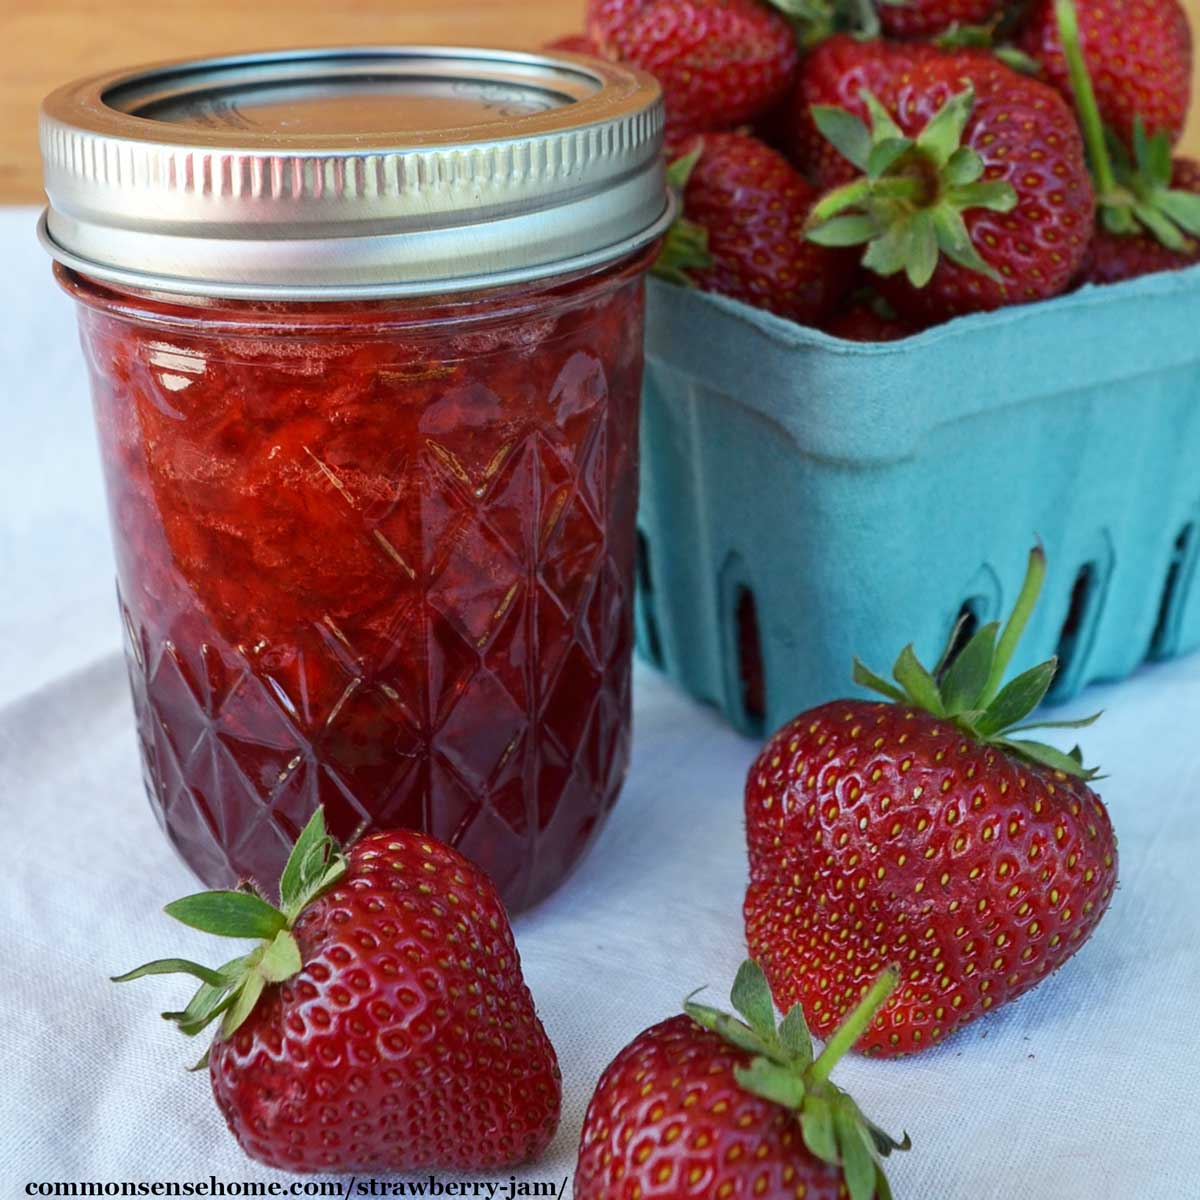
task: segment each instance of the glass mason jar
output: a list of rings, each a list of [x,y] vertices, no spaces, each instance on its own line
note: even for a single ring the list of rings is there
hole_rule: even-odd
[[[628,758],[643,273],[670,212],[660,163],[661,113],[656,86],[642,74],[576,57],[399,48],[251,56],[126,73],[67,87],[46,101],[42,131],[50,207],[42,230],[62,284],[77,301],[107,482],[129,668],[147,789],[170,841],[210,887],[250,878],[272,890],[293,839],[318,804],[344,840],[376,827],[417,826],[456,845],[489,872],[514,910],[545,897],[580,858],[619,793]]]

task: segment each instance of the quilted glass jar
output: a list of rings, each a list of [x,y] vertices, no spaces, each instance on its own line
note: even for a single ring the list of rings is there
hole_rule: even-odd
[[[274,196],[291,241],[311,241],[281,253],[277,227],[254,229],[254,247],[187,229],[187,241],[210,238],[217,254],[179,245],[179,230],[161,216],[133,231],[122,227],[108,242],[78,232],[92,217],[80,207],[57,225],[55,188],[45,234],[61,281],[78,302],[116,545],[120,605],[147,788],[163,827],[185,860],[212,887],[250,878],[270,890],[295,836],[319,803],[334,834],[349,839],[370,828],[420,827],[456,845],[493,876],[513,909],[554,889],[582,854],[616,799],[628,760],[643,276],[666,217],[654,86],[632,74],[627,89],[638,96],[647,192],[592,246],[577,223],[613,206],[603,187],[590,214],[575,214],[587,141],[524,150],[568,173],[556,208],[542,188],[515,207],[512,178],[488,181],[494,220],[509,226],[481,274],[469,249],[455,257],[441,234],[479,222],[472,198],[455,197],[455,172],[422,145],[395,172],[419,186],[429,178],[443,215],[412,211],[351,228],[289,213],[288,196]],[[506,168],[512,174],[523,122],[586,106],[589,97],[524,112],[509,93],[499,123],[510,146]],[[461,102],[491,121],[500,84]],[[185,113],[189,131],[197,99],[143,102],[157,112]],[[586,60],[547,60],[538,70],[594,76]],[[142,235],[147,260],[96,252]],[[418,106],[440,112],[443,57]],[[347,270],[339,240],[386,242],[375,260],[359,244]],[[168,278],[142,278],[155,254],[179,273]],[[289,208],[321,207],[303,178]],[[610,157],[621,149],[618,135],[587,135]],[[281,120],[259,99],[256,120],[270,128]],[[458,105],[450,147],[464,135]]]

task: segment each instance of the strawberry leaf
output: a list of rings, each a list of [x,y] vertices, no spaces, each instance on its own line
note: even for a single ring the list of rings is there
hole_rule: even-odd
[[[121,975],[110,977],[111,982],[121,983],[152,975],[180,973],[190,975],[202,981],[207,985],[216,987],[223,986],[226,982],[219,972],[188,960],[176,958],[168,958],[149,962]]]
[[[1033,57],[1013,46],[999,46],[993,52],[996,58],[1020,74],[1035,77],[1040,76],[1042,71],[1041,64]]]
[[[838,1157],[831,1105],[824,1097],[809,1095],[804,1098],[801,1113],[801,1131],[805,1145],[814,1156],[827,1163],[837,1163]]]
[[[831,247],[839,247],[860,244],[869,241],[880,233],[877,221],[868,214],[834,217],[808,230],[805,237],[818,244]]]
[[[736,1067],[733,1074],[739,1085],[753,1094],[791,1109],[799,1109],[805,1101],[805,1084],[802,1076],[763,1057],[755,1057],[747,1067]]]
[[[950,665],[941,683],[941,693],[946,712],[953,715],[975,708],[988,680],[1000,627],[998,622],[991,622],[978,629]]]
[[[953,262],[999,281],[999,274],[981,258],[974,246],[959,211],[949,208],[936,210],[934,216],[935,226],[939,247]]]
[[[925,286],[932,277],[938,261],[938,244],[934,225],[929,210],[922,210],[914,214],[911,220],[911,245],[906,264],[906,275],[909,282],[915,287],[920,288]]]
[[[891,115],[878,99],[867,88],[859,91],[859,98],[867,109],[871,119],[872,141],[893,140],[903,139],[905,135],[895,122]]]
[[[326,834],[323,809],[318,807],[302,830],[292,848],[280,878],[279,887],[280,899],[284,908],[289,907],[302,893],[306,881],[313,873],[313,861],[321,851],[326,841]]]
[[[286,926],[285,915],[256,896],[236,891],[212,891],[184,897],[165,906],[164,912],[184,924],[202,931],[228,937],[269,939]]]
[[[299,948],[292,934],[286,930],[281,930],[262,955],[258,968],[267,982],[283,982],[301,971],[302,963]]]
[[[946,165],[944,176],[946,182],[952,186],[961,188],[980,179],[984,171],[983,161],[979,154],[969,147],[960,146],[951,156]]]
[[[813,1049],[811,1035],[801,1005],[798,1003],[793,1005],[779,1025],[778,1038],[781,1046],[794,1064],[806,1067],[813,1061]]]
[[[731,1044],[752,1054],[765,1056],[770,1054],[772,1048],[766,1043],[750,1028],[727,1013],[715,1008],[693,1002],[689,999],[684,1002],[684,1010],[689,1017],[702,1027],[715,1033]]]
[[[865,169],[868,176],[873,179],[883,176],[901,157],[912,149],[914,143],[909,138],[887,138],[872,145],[867,159]]]
[[[907,703],[909,698],[905,693],[870,670],[856,656],[853,661],[852,678],[855,683],[878,693],[897,703]]]
[[[1138,201],[1132,205],[1132,212],[1137,219],[1161,244],[1174,251],[1181,252],[1187,247],[1187,239],[1166,214],[1152,204]]]
[[[696,166],[702,156],[704,145],[701,137],[690,151],[671,162],[667,169],[666,174],[668,184],[678,192],[682,192],[686,187]]]
[[[1035,710],[1049,690],[1057,669],[1057,659],[1053,658],[1021,673],[1004,686],[975,725],[976,730],[984,737],[989,737],[1007,730]]]
[[[652,273],[658,277],[681,286],[693,287],[695,283],[688,272],[694,269],[703,269],[711,266],[713,260],[708,248],[708,230],[703,226],[681,216],[669,228],[658,256],[652,268]]]
[[[264,989],[267,980],[257,971],[251,971],[244,979],[234,994],[233,1001],[224,1014],[221,1029],[221,1037],[227,1039],[243,1024],[255,1007]]]
[[[1097,778],[1098,771],[1084,768],[1081,761],[1081,755],[1064,753],[1056,748],[1039,742],[1016,739],[1004,738],[998,740],[997,744],[1006,748],[1028,760],[1064,774],[1088,781]]]
[[[861,1126],[856,1108],[847,1096],[839,1098],[834,1110],[834,1125],[843,1168],[844,1179],[851,1200],[871,1200],[875,1192],[876,1162],[861,1134]]]
[[[862,171],[866,171],[872,146],[871,133],[861,119],[843,109],[832,106],[814,105],[811,109],[811,115],[820,133],[853,165]]]
[[[893,1200],[893,1193],[882,1169],[877,1163],[876,1168],[876,1200]]]
[[[1183,230],[1194,236],[1200,237],[1200,195],[1182,190],[1175,189],[1159,192],[1156,197],[1158,207],[1162,213]]]
[[[910,1150],[912,1142],[906,1131],[901,1141],[898,1142],[872,1121],[860,1114],[863,1126],[871,1139],[877,1154],[883,1157],[888,1157],[894,1150],[905,1151]]]
[[[1041,721],[1020,726],[1008,731],[1012,733],[1024,732],[1042,729],[1075,729],[1087,727],[1095,723],[1103,713],[1099,711],[1086,717],[1072,720],[1061,720]]]
[[[937,684],[927,670],[920,662],[916,655],[913,647],[910,642],[900,653],[893,668],[893,676],[914,704],[937,716],[945,716],[945,711]]]
[[[976,182],[952,189],[951,196],[956,208],[961,211],[979,208],[1004,213],[1011,211],[1017,204],[1017,195],[1011,184],[1003,180],[989,180]]]
[[[776,1024],[774,1007],[768,983],[760,966],[753,959],[747,959],[741,965],[736,975],[730,997],[733,1007],[746,1021],[752,1030],[768,1045],[776,1041]]]
[[[863,265],[882,276],[891,276],[905,269],[913,247],[912,219],[911,215],[898,219],[884,229],[878,237],[871,241],[863,258]]]
[[[954,152],[959,149],[964,131],[974,105],[975,95],[973,87],[968,85],[963,91],[948,98],[929,121],[916,139],[916,144],[939,169],[946,166]]]

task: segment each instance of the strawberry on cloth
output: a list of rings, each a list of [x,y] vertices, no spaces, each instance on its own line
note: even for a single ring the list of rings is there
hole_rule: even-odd
[[[117,978],[121,982],[152,974],[185,973],[201,981],[185,1010],[163,1014],[191,1037],[220,1020],[219,1032],[198,1067],[207,1064],[216,1102],[243,1150],[255,1160],[291,1171],[490,1170],[515,1166],[536,1158],[549,1144],[558,1122],[562,1086],[555,1054],[534,1009],[504,909],[492,881],[453,849],[422,833],[400,830],[365,836],[343,855],[326,832],[319,809],[296,842],[280,882],[280,909],[248,890],[200,893],[168,904],[166,913],[204,932],[257,941],[256,947],[213,970],[182,959],[157,960]]]
[[[1053,659],[1001,683],[1045,577],[1041,548],[1031,555],[1028,577],[1006,626],[992,622],[979,629],[948,666],[931,675],[907,646],[897,660],[890,683],[855,662],[854,680],[885,698],[838,700],[797,716],[771,739],[749,772],[745,802],[751,880],[744,907],[748,943],[782,1009],[801,1003],[813,1029],[825,1037],[858,1002],[880,970],[895,964],[901,984],[875,1017],[858,1045],[868,1054],[896,1055],[928,1049],[964,1025],[1029,990],[1068,960],[1091,936],[1112,899],[1117,877],[1116,841],[1109,816],[1077,751],[1071,755],[1030,739],[1028,717],[1046,693],[1056,671]]]
[[[816,1056],[801,1007],[795,1005],[777,1026],[768,985],[758,964],[747,960],[737,974],[730,999],[744,1021],[689,998],[682,1013],[645,1030],[618,1054],[600,1079],[585,1116],[574,1186],[575,1200],[700,1200],[794,1200],[891,1200],[881,1160],[897,1149],[909,1149],[908,1137],[898,1143],[862,1114],[854,1100],[829,1080],[832,1069],[860,1035],[896,984],[896,971],[883,972],[864,993],[860,1003]]]

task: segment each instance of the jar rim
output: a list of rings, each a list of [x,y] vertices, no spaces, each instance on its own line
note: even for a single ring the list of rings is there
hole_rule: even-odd
[[[303,300],[387,298],[470,291],[584,270],[623,257],[660,236],[675,216],[662,158],[663,106],[658,83],[637,69],[565,52],[538,53],[447,47],[322,47],[186,60],[99,75],[59,88],[42,104],[41,141],[48,204],[38,234],[56,261],[91,277],[130,288],[219,297]]]
[[[53,270],[59,286],[79,305],[112,318],[160,328],[165,332],[194,331],[201,322],[207,335],[258,340],[270,335],[316,335],[363,334],[362,314],[373,314],[372,330],[383,333],[408,332],[435,325],[441,331],[450,325],[522,319],[549,305],[567,309],[594,303],[597,295],[615,289],[648,271],[659,249],[655,242],[617,260],[586,270],[548,277],[531,284],[490,287],[433,297],[414,296],[308,300],[212,297],[127,288],[56,263]]]

